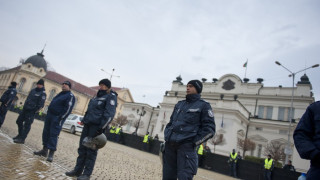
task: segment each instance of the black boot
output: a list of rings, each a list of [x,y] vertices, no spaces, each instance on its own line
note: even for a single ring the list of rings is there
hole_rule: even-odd
[[[50,150],[49,153],[47,160],[47,161],[52,162],[53,160],[54,151],[52,150]]]
[[[18,138],[13,140],[15,142],[13,143],[24,144],[25,140],[21,138]]]
[[[70,177],[76,177],[74,176],[79,177],[81,174],[82,173],[74,170],[73,170],[71,171],[65,173],[65,174]]]
[[[35,151],[34,154],[37,155],[45,157],[47,157],[48,151],[49,150],[45,147],[43,147],[43,149],[39,151]]]
[[[86,175],[82,175],[78,177],[77,180],[90,180],[90,176]]]
[[[13,140],[21,138],[20,137],[19,133],[18,135],[12,138]]]

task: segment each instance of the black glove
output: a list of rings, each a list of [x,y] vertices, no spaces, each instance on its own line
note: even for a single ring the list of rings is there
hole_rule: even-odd
[[[96,136],[97,136],[103,133],[104,131],[104,129],[98,129],[96,132]]]

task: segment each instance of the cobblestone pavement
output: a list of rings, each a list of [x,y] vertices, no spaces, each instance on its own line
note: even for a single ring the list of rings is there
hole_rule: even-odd
[[[33,155],[33,151],[42,149],[41,138],[43,126],[43,122],[38,120],[34,121],[30,132],[24,144],[14,144],[11,138],[17,135],[17,126],[15,122],[17,118],[18,114],[9,111],[7,115],[4,123],[0,131],[0,179],[10,180],[15,179],[26,179],[30,180],[47,179],[75,179],[65,176],[65,172],[73,169],[77,156],[77,150],[80,136],[71,134],[66,131],[62,131],[59,138],[58,147],[52,163],[47,162],[45,158]],[[109,142],[104,148],[99,150],[94,170],[91,179],[104,180],[158,180],[162,179],[162,167],[158,156],[115,143]],[[194,179],[197,180],[226,180],[234,178],[206,170],[198,169],[198,173]]]

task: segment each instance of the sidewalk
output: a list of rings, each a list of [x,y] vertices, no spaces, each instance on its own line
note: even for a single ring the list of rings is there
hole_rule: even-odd
[[[42,149],[41,140],[43,125],[42,121],[35,120],[27,139],[23,145],[13,143],[12,139],[17,133],[17,126],[15,122],[19,114],[8,112],[6,119],[0,131],[0,179],[10,180],[15,179],[71,179],[76,179],[65,176],[65,172],[73,169],[77,156],[77,150],[80,136],[71,134],[63,130],[60,135],[57,149],[52,163],[47,162],[45,158],[33,155],[33,151]],[[162,180],[162,167],[158,156],[148,153],[115,143],[108,142],[106,146],[98,152],[96,163],[91,179],[103,180],[107,179],[114,180]],[[198,173],[194,179],[197,180],[228,180],[234,178],[206,170],[198,169]]]

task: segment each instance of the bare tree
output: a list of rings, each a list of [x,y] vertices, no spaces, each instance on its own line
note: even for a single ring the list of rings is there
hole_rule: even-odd
[[[121,115],[117,117],[113,122],[121,126],[123,126],[127,124],[128,124],[129,121],[127,120],[127,116]]]
[[[217,134],[219,133],[215,134],[212,138],[207,141],[215,146],[214,147],[213,152],[215,153],[216,144],[217,145],[221,145],[225,144],[225,139],[223,135],[224,134]]]
[[[245,139],[238,138],[238,140],[237,144],[240,149],[242,149],[243,153],[243,157],[245,156],[245,152],[247,151],[251,151],[255,150],[256,146],[255,142],[254,142],[247,138]]]
[[[137,128],[143,128],[144,126],[144,122],[142,121],[141,120],[139,124],[139,120],[136,120],[135,122],[134,120],[133,127]],[[140,127],[138,127],[138,126],[139,126]]]
[[[285,145],[282,143],[278,141],[270,141],[272,142],[268,143],[265,149],[264,154],[265,155],[267,156],[269,154],[271,155],[275,162],[281,161],[285,160],[285,155],[284,151]]]

